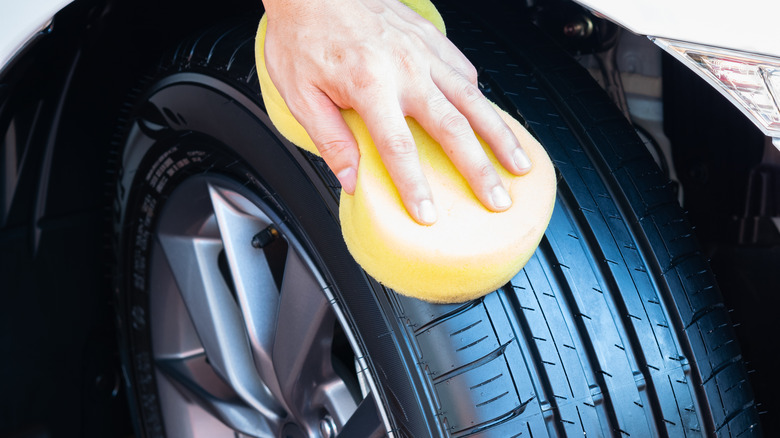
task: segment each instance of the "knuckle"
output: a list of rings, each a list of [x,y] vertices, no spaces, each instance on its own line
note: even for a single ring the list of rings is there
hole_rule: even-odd
[[[282,97],[291,113],[297,118],[310,118],[318,106],[318,96],[319,90],[313,85],[307,84],[296,90],[291,90],[283,94]]]
[[[503,123],[495,122],[488,129],[488,133],[491,137],[499,142],[499,145],[510,145],[514,146],[516,143],[516,139],[514,134],[509,127],[508,127]]]
[[[352,143],[346,140],[340,139],[326,139],[319,142],[318,149],[322,156],[331,156],[338,155],[348,150],[352,145]]]
[[[495,170],[491,162],[487,161],[479,162],[475,167],[477,174],[480,179],[486,179],[490,178],[495,174]]]
[[[393,54],[396,64],[401,72],[409,77],[416,77],[418,69],[418,63],[414,60],[412,55],[406,51],[396,50]]]
[[[346,79],[347,84],[347,89],[365,93],[365,92],[369,91],[379,83],[381,83],[380,75],[372,69],[369,68],[364,64],[353,67]]]
[[[471,63],[466,60],[460,65],[458,69],[458,73],[464,77],[468,81],[469,85],[475,89],[478,93],[479,91],[476,86],[478,82],[478,73],[476,68]]]
[[[441,33],[437,27],[429,20],[419,20],[415,23],[420,29],[422,34],[427,36],[432,35],[440,35]]]
[[[308,114],[310,105],[302,98],[296,95],[291,95],[288,93],[282,94],[283,100],[294,117],[298,118],[304,116]]]
[[[444,132],[454,137],[462,137],[471,134],[471,128],[465,117],[459,113],[455,112],[449,112],[441,117],[439,124],[440,129]]]
[[[387,137],[383,142],[383,148],[386,152],[388,154],[392,156],[401,156],[410,155],[416,153],[416,146],[412,138],[400,134],[396,134]]]
[[[472,82],[467,82],[459,89],[458,94],[460,100],[467,104],[472,104],[480,101],[485,98],[482,93],[476,85]]]

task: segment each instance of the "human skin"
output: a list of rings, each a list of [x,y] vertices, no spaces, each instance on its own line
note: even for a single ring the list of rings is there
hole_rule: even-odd
[[[439,143],[485,207],[494,211],[507,210],[512,202],[495,169],[476,138],[474,131],[485,140],[501,164],[513,174],[522,175],[530,170],[531,162],[510,130],[478,88],[476,69],[454,45],[430,23],[397,0],[263,0],[268,20],[265,44],[265,60],[270,77],[293,115],[308,133],[323,158],[348,194],[354,194],[360,153],[354,138],[338,109],[354,109],[363,119],[408,212],[419,224],[430,225],[438,219],[430,188],[422,170],[413,138],[405,121],[405,116],[413,117]]]

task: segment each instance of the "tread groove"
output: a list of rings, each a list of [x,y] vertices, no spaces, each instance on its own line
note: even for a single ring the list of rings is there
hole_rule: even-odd
[[[535,373],[539,382],[541,382],[541,389],[552,408],[553,422],[557,433],[562,436],[565,436],[565,432],[562,428],[561,423],[561,419],[555,395],[551,385],[547,371],[541,366],[529,367],[529,372]],[[509,303],[513,308],[522,336],[526,339],[533,339],[533,334],[531,330],[527,319],[523,314],[524,311],[516,294],[507,294]],[[544,365],[541,355],[537,346],[529,342],[530,353],[535,363]],[[552,251],[546,238],[541,240],[540,249],[544,246],[543,251],[548,254],[552,254]],[[562,295],[566,296],[570,295],[570,291],[565,291]]]
[[[449,379],[481,366],[487,363],[502,357],[503,354],[508,345],[513,341],[509,341],[490,353],[478,359],[437,376],[433,378],[433,382],[436,383]]]
[[[466,312],[471,309],[481,305],[482,299],[478,299],[473,301],[468,302],[457,308],[451,311],[445,313],[425,323],[419,327],[415,328],[415,334],[422,332],[456,316]]]

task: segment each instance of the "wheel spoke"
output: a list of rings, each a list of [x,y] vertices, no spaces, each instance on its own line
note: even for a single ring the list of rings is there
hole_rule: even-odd
[[[212,367],[235,391],[246,402],[272,421],[277,421],[284,415],[282,410],[262,382],[254,367],[254,362],[240,312],[221,273],[217,267],[217,260],[223,248],[222,240],[213,238],[169,235],[161,232],[158,236],[164,253],[169,264],[196,331]]]
[[[332,363],[336,319],[331,295],[313,263],[308,259],[286,224],[262,211],[253,196],[247,196],[242,187],[217,177],[193,179],[184,183],[167,202],[156,231],[154,270],[150,279],[157,287],[152,297],[154,326],[163,331],[156,336],[154,349],[157,372],[172,396],[181,397],[193,412],[208,413],[215,425],[219,422],[241,436],[274,436],[293,427],[311,435],[327,420],[347,437],[372,436],[373,430],[384,431],[376,405],[364,401],[360,408],[343,376],[335,372]]]
[[[368,394],[357,408],[355,412],[344,426],[341,431],[337,436],[339,438],[379,438],[386,434],[373,394]]]
[[[154,264],[156,268],[151,273],[150,283],[156,286],[155,292],[150,294],[150,306],[154,309],[164,309],[164,311],[152,312],[151,319],[152,329],[152,342],[154,359],[174,359],[189,356],[193,354],[203,352],[203,348],[180,293],[173,272],[166,258],[162,255]],[[160,243],[157,239],[154,243],[155,254],[160,255],[164,254]]]
[[[271,220],[258,208],[246,199],[232,191],[209,185],[209,194],[214,210],[235,290],[238,303],[245,322],[254,359],[263,381],[270,386],[277,383],[273,370],[271,357],[279,297],[279,293],[264,251],[251,245],[253,236],[271,224]],[[278,396],[280,392],[278,387],[271,387],[270,390]]]
[[[282,392],[288,404],[299,418],[308,410],[314,408],[311,404],[317,392],[322,392],[317,386],[335,376],[329,360],[323,360],[329,358],[335,318],[327,299],[314,275],[294,250],[290,250],[287,255],[282,286],[273,354],[273,362]]]
[[[266,418],[257,414],[253,408],[239,400],[230,387],[225,384],[209,365],[205,354],[200,354],[182,359],[168,359],[158,360],[156,364],[165,377],[188,399],[195,403],[235,431],[251,436],[266,436],[272,433],[273,428]]]

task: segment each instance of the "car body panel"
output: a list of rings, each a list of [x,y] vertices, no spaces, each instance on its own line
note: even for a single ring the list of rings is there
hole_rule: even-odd
[[[680,1],[676,0],[574,0],[580,4],[599,13],[638,34],[696,43],[742,51],[780,57],[780,40],[776,36],[776,30],[780,20],[780,2],[761,0],[743,0],[736,4],[731,0],[711,0],[706,2],[699,0]],[[5,2],[0,5],[0,66],[5,66],[37,33],[46,28],[55,14],[73,0],[35,0],[26,2]]]
[[[780,23],[780,2],[763,0],[742,0],[738,2],[731,0],[689,0],[685,1],[675,0],[574,0],[578,3],[604,16],[635,33],[654,37],[658,37],[741,51],[780,57],[780,38],[777,38],[777,28]]]
[[[73,1],[71,0],[36,0],[32,1],[20,1],[16,2],[8,1],[0,3],[0,66],[4,66],[32,39],[41,31],[47,28],[52,18],[56,13]]]

